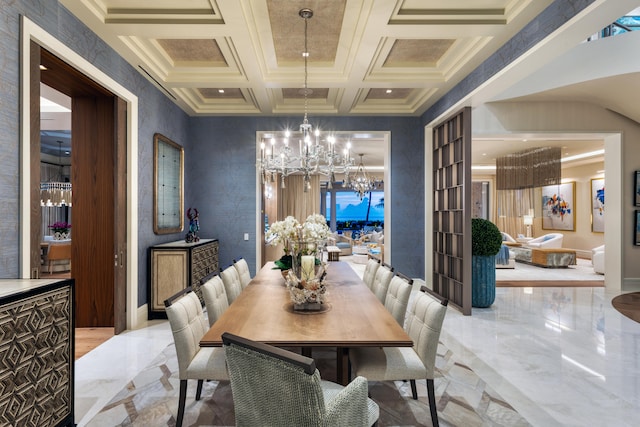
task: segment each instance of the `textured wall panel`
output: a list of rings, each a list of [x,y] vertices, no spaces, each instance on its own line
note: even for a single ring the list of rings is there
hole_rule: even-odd
[[[72,289],[70,285],[61,288],[38,294],[0,305],[0,425],[27,426],[55,426],[69,420],[73,415],[73,373],[74,356],[73,352]]]

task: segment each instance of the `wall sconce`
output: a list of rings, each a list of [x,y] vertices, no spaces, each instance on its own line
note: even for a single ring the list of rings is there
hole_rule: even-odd
[[[525,226],[526,224],[527,232],[526,237],[530,238],[531,237],[531,227],[533,224],[533,216],[529,215],[524,215],[523,218],[523,222]]]

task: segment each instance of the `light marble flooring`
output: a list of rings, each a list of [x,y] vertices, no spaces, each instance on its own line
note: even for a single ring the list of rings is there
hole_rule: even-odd
[[[473,371],[487,388],[494,390],[530,424],[536,426],[636,426],[640,415],[640,325],[617,312],[611,305],[611,300],[617,294],[609,294],[605,288],[497,288],[495,304],[487,309],[473,309],[473,316],[463,316],[453,308],[449,308],[441,337],[442,344],[454,355],[456,360]],[[98,416],[99,412],[161,355],[173,340],[166,321],[153,321],[145,328],[126,332],[114,337],[76,361],[76,421],[79,426],[115,425],[115,418],[110,421]],[[507,425],[484,420],[480,425]],[[455,414],[445,414],[441,418],[453,419]],[[442,425],[465,425],[446,421]],[[365,266],[355,266],[360,273]]]

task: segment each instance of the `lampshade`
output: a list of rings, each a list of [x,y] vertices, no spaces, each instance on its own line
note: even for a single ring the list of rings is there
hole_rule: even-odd
[[[533,223],[533,216],[528,215],[524,215],[523,217],[523,221],[524,225],[532,225]]]

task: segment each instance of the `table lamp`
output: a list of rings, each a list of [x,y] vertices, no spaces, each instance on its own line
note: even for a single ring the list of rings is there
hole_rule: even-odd
[[[524,215],[523,218],[523,222],[525,226],[526,224],[527,232],[526,237],[532,237],[531,234],[531,227],[533,223],[533,216],[529,215]]]

